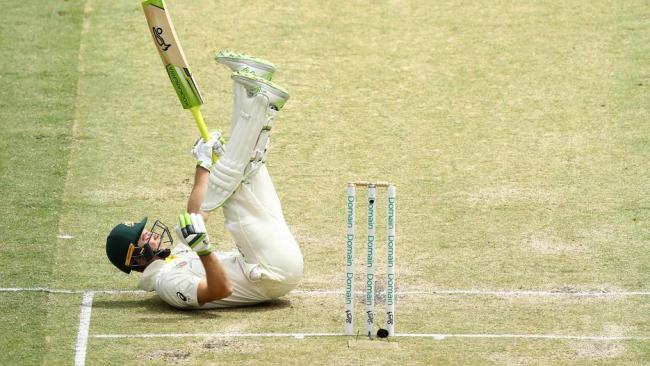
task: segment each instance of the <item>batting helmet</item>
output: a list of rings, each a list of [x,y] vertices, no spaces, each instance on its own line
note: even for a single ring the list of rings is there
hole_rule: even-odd
[[[106,246],[106,252],[111,263],[123,272],[127,274],[131,272],[131,266],[126,264],[131,261],[131,254],[129,250],[132,244],[137,247],[140,236],[147,222],[147,217],[145,217],[138,223],[134,223],[130,222],[122,223],[114,227],[107,237]]]

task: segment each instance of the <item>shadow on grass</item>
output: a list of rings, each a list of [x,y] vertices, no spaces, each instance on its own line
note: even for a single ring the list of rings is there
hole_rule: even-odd
[[[97,308],[109,310],[124,311],[138,313],[169,315],[179,315],[185,318],[204,319],[210,319],[219,318],[221,313],[255,313],[275,311],[291,307],[291,301],[284,299],[275,299],[262,303],[239,307],[198,310],[185,310],[177,309],[167,304],[157,296],[154,295],[148,298],[134,299],[104,299],[93,301],[93,308]],[[164,316],[159,319],[163,322],[168,321],[168,317]]]

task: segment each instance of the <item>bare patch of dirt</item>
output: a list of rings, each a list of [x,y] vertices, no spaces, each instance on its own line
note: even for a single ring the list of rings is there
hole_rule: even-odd
[[[623,235],[612,228],[606,227],[589,227],[589,228],[576,229],[576,237],[589,241],[598,242],[609,242],[621,240]]]
[[[575,254],[583,251],[583,247],[578,243],[572,243],[561,240],[551,233],[534,233],[525,243],[535,252],[541,254],[555,255],[566,254]]]
[[[201,342],[199,346],[202,350],[217,352],[225,352],[244,353],[259,352],[261,348],[258,342],[254,342],[247,339],[233,338],[211,338]]]
[[[468,203],[473,206],[486,206],[491,207],[517,203],[529,202],[544,203],[553,203],[557,198],[557,194],[545,190],[539,189],[524,188],[507,186],[501,187],[493,187],[483,188],[476,192],[468,193],[466,198]]]
[[[600,293],[604,294],[611,293],[615,293],[627,291],[623,288],[610,284],[599,284],[601,285],[590,287],[579,287],[567,285],[558,286],[551,288],[550,292],[567,293],[571,293],[588,292],[597,294]],[[620,296],[610,296],[610,298],[617,298]]]
[[[571,346],[577,357],[582,358],[598,359],[607,358],[616,358],[625,353],[625,347],[623,343],[614,341],[583,341],[579,342],[573,342]]]
[[[145,357],[145,359],[153,361],[163,361],[166,363],[174,363],[188,361],[191,357],[191,352],[184,350],[160,350],[149,353]]]
[[[581,358],[596,359],[609,359],[619,357],[625,353],[626,349],[624,343],[619,341],[577,341],[570,344],[577,357]],[[605,336],[618,337],[626,336],[630,329],[629,327],[609,324],[603,327],[603,333]]]

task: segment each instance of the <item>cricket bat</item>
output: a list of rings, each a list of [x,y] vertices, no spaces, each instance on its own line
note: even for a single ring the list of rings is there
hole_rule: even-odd
[[[203,99],[189,66],[167,9],[164,0],[145,0],[142,4],[149,28],[155,44],[169,77],[174,88],[184,109],[189,109],[192,113],[196,122],[197,126],[204,141],[208,141],[210,137],[208,130],[199,107],[203,104]],[[216,161],[216,155],[213,153],[213,161]]]

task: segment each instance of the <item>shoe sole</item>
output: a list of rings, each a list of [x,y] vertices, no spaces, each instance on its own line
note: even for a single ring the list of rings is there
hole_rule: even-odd
[[[260,69],[271,75],[275,72],[276,68],[274,64],[268,61],[251,56],[229,52],[224,52],[222,51],[215,56],[215,60],[219,63],[223,64],[229,67],[228,63],[239,63],[252,68],[256,69]]]
[[[272,95],[276,100],[271,101],[271,103],[277,110],[281,109],[290,97],[289,93],[282,87],[268,80],[262,78],[249,72],[235,72],[231,77],[232,79],[252,88],[256,88],[255,93],[259,93],[260,89],[267,93]]]

